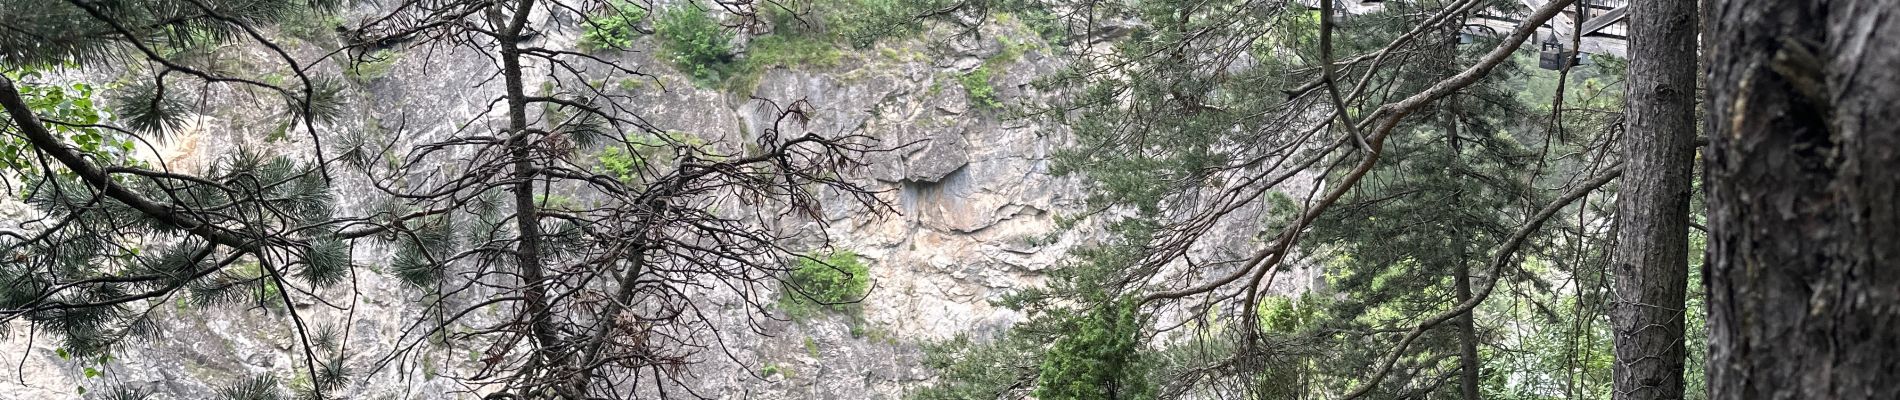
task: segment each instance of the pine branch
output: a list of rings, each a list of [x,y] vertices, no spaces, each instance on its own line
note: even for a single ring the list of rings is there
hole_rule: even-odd
[[[1572,202],[1585,196],[1620,176],[1623,170],[1619,165],[1607,169],[1605,173],[1586,182],[1559,197],[1529,217],[1524,225],[1497,249],[1489,266],[1489,275],[1493,277],[1489,284],[1475,293],[1466,301],[1449,310],[1438,314],[1418,324],[1405,335],[1395,347],[1386,354],[1378,369],[1372,376],[1339,400],[1353,400],[1370,393],[1390,372],[1409,346],[1431,328],[1471,311],[1484,302],[1497,286],[1501,278],[1500,272],[1516,258],[1517,249],[1533,234],[1541,229],[1545,222]]]
[[[106,171],[88,161],[74,149],[66,146],[47,129],[29,107],[10,78],[0,76],[0,103],[21,132],[36,149],[51,156],[86,182],[97,188],[107,196],[144,214],[214,243],[247,252],[257,252],[261,246],[261,240],[247,238],[225,228],[205,223],[190,217],[173,205],[153,201],[120,185],[109,176]]]

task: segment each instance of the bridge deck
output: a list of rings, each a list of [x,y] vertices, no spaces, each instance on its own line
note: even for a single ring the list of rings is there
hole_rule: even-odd
[[[1576,51],[1587,54],[1602,54],[1625,58],[1627,27],[1626,9],[1630,0],[1577,0],[1577,4],[1542,26],[1536,41],[1542,51],[1553,54]],[[1471,34],[1494,36],[1513,30],[1523,17],[1523,13],[1547,4],[1550,0],[1517,0],[1522,6],[1512,10],[1489,9],[1475,14],[1467,19],[1464,31]],[[1339,0],[1341,12],[1352,14],[1374,12],[1382,9],[1384,0]],[[1577,49],[1571,49],[1571,36],[1578,31],[1581,20],[1582,38]],[[1318,0],[1299,0],[1299,4],[1318,9]]]
[[[1630,0],[1578,0],[1577,6],[1546,23],[1540,30],[1539,44],[1549,43],[1565,50],[1578,50],[1587,54],[1602,54],[1625,58],[1627,31],[1627,6]],[[1523,15],[1516,12],[1506,12],[1494,9],[1479,13],[1470,20],[1467,31],[1479,34],[1505,32],[1515,27]],[[1576,21],[1582,21],[1580,49],[1569,49],[1572,42],[1571,37],[1579,28]],[[1519,0],[1528,10],[1540,7],[1548,2],[1544,0]]]

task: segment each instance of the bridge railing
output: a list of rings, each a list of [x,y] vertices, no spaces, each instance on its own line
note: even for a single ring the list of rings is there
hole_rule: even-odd
[[[1630,0],[1581,0],[1583,7],[1583,15],[1576,20],[1587,22],[1600,18],[1618,16],[1629,4]],[[1627,37],[1627,19],[1620,19],[1615,22],[1603,26],[1595,32],[1591,32],[1590,35],[1616,38],[1621,39]]]

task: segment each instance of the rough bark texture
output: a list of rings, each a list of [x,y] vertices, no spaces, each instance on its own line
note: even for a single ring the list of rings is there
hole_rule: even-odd
[[[1482,399],[1481,388],[1481,360],[1477,349],[1478,343],[1475,324],[1471,313],[1466,313],[1457,320],[1459,335],[1461,369],[1460,374],[1460,390],[1463,399],[1470,400]],[[1472,278],[1470,265],[1462,259],[1457,266],[1456,287],[1456,299],[1461,303],[1469,301],[1472,296],[1471,283]]]
[[[1683,399],[1684,386],[1684,316],[1687,270],[1689,206],[1694,157],[1697,8],[1695,1],[1637,1],[1630,4],[1629,64],[1626,103],[1627,130],[1621,141],[1626,170],[1618,197],[1618,234],[1613,256],[1615,287],[1612,320],[1616,361],[1614,368],[1614,399]]]
[[[500,34],[496,36],[501,45],[500,56],[503,66],[501,73],[506,88],[510,126],[509,141],[515,182],[512,189],[514,216],[519,237],[516,249],[517,268],[521,275],[521,289],[525,302],[524,318],[528,319],[529,329],[535,339],[538,365],[563,376],[569,373],[569,355],[559,352],[560,339],[549,316],[547,281],[540,249],[543,237],[539,223],[539,208],[534,200],[537,172],[529,130],[524,78],[525,71],[521,61],[520,39],[534,4],[534,0],[520,0]],[[560,386],[564,396],[573,397],[586,390],[582,381],[579,388]],[[555,385],[535,381],[536,385]]]
[[[1724,0],[1710,9],[1710,149],[1706,157],[1711,238],[1709,252],[1710,398],[1722,399],[1900,399],[1900,267],[1899,237],[1900,168],[1900,69],[1900,26],[1892,21],[1900,12],[1900,2]]]

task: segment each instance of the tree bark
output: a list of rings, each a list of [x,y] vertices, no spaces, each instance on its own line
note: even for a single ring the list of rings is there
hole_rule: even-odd
[[[543,237],[540,227],[539,205],[534,201],[536,172],[532,135],[530,131],[525,90],[525,68],[521,62],[520,42],[534,4],[534,0],[518,0],[495,36],[498,43],[509,118],[508,148],[512,159],[512,187],[513,217],[519,236],[515,253],[525,307],[523,314],[534,341],[539,366],[555,376],[567,376],[572,373],[571,353],[565,350],[553,323],[548,300],[548,280],[540,250]],[[535,382],[529,386],[553,387],[565,397],[578,399],[586,387],[572,387],[556,382]]]
[[[1460,378],[1460,390],[1463,399],[1470,400],[1482,399],[1481,388],[1481,360],[1477,349],[1478,343],[1474,319],[1472,313],[1465,313],[1457,319],[1461,365]],[[1457,301],[1462,304],[1471,300],[1472,294],[1471,283],[1472,279],[1471,268],[1468,262],[1462,254],[1466,247],[1464,238],[1456,239],[1459,243],[1458,250],[1461,254],[1456,268],[1455,285]]]
[[[1900,69],[1900,25],[1891,22],[1900,5],[1892,1],[1803,1],[1723,0],[1710,8],[1709,63],[1709,150],[1706,155],[1710,227],[1709,258],[1710,398],[1724,399],[1900,399],[1900,267],[1900,247],[1891,242],[1900,236],[1900,173]]]
[[[1615,294],[1611,316],[1614,335],[1613,398],[1620,400],[1681,399],[1684,391],[1684,313],[1687,276],[1689,205],[1694,160],[1697,8],[1694,1],[1635,1],[1630,4],[1629,68],[1626,89],[1626,131],[1620,143],[1626,172],[1617,199],[1618,232],[1612,255]]]

